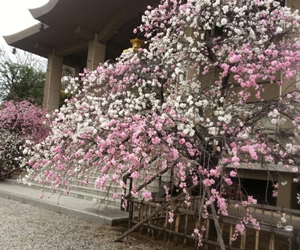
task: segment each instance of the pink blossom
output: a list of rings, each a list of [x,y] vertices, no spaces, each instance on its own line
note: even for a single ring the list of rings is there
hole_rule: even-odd
[[[135,171],[131,174],[131,177],[134,179],[138,179],[140,175],[139,172]]]
[[[169,211],[168,213],[169,215],[168,222],[171,223],[174,221],[174,215],[173,211]]]
[[[284,165],[283,166],[284,169],[289,169],[289,165],[286,164]]]
[[[208,187],[209,186],[213,185],[215,182],[213,179],[205,179],[204,181],[203,179],[203,184]]]
[[[183,138],[182,137],[179,141],[179,145],[180,143],[181,145],[185,143],[185,139]]]
[[[232,177],[236,177],[237,173],[237,172],[232,170],[231,172],[230,170],[230,176]]]
[[[254,196],[248,196],[248,203],[251,204],[257,204],[257,200],[252,197]]]
[[[261,98],[260,93],[260,91],[258,91],[255,96],[258,100],[259,99]]]
[[[150,191],[144,190],[142,193],[142,197],[146,200],[144,201],[148,201],[152,200],[152,195]]]
[[[160,143],[161,139],[158,137],[153,137],[151,140],[154,145],[155,143],[155,145]]]
[[[237,224],[236,224],[235,228],[235,232],[233,236],[232,237],[233,240],[236,240],[237,236],[240,235],[245,235],[246,231],[245,229],[245,225],[241,223]]]
[[[258,55],[258,59],[261,61],[262,61],[266,58],[265,57],[263,54],[259,54],[261,55]]]
[[[224,178],[224,182],[225,181],[227,185],[232,185],[233,183],[231,179],[229,178]]]

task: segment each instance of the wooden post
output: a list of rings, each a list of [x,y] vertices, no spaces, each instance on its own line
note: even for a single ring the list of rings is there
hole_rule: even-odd
[[[132,200],[129,204],[129,218],[128,225],[128,229],[131,227],[133,219],[134,219],[134,210],[135,206],[133,201]]]

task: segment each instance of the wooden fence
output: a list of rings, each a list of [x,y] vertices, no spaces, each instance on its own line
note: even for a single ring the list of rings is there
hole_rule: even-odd
[[[223,249],[238,250],[299,250],[297,238],[297,234],[300,228],[300,211],[269,206],[257,205],[252,205],[248,207],[253,215],[260,223],[260,230],[255,230],[253,226],[249,224],[245,224],[246,230],[246,234],[241,236],[235,241],[231,240],[234,232],[235,225],[241,221],[246,212],[242,209],[237,210],[235,204],[238,202],[232,202],[228,203],[229,211],[229,216],[213,216],[215,211],[211,210],[207,219],[201,218],[202,206],[200,197],[193,197],[191,201],[191,206],[187,207],[183,201],[183,197],[181,197],[168,203],[163,199],[156,199],[150,202],[140,200],[131,198],[129,205],[129,230],[123,235],[125,236],[134,230],[138,229],[140,233],[147,233],[149,237],[158,238],[172,241],[176,244],[188,245],[197,247],[197,238],[193,236],[194,229],[204,227],[207,229],[203,232],[202,245],[200,249],[211,250]],[[289,231],[288,228],[278,228],[280,220],[285,212],[286,225],[293,226],[293,230]],[[173,223],[169,223],[170,215],[170,210],[174,214]],[[218,237],[218,231],[222,233],[222,237]],[[219,247],[223,244],[224,248]]]

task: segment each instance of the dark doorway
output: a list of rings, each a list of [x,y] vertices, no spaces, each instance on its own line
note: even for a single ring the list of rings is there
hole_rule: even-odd
[[[270,181],[251,179],[241,179],[241,183],[244,190],[247,194],[253,196],[256,200],[257,198],[257,203],[262,204],[266,204],[274,206],[276,206],[276,197],[272,196],[274,188],[273,187],[273,183]]]

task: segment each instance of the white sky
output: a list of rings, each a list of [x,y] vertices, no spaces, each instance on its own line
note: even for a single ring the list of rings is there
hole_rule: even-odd
[[[36,8],[45,4],[50,0],[0,0],[0,44],[6,44],[2,36],[5,35],[9,35],[17,32],[27,28],[39,22],[33,18],[30,13],[28,9]]]

